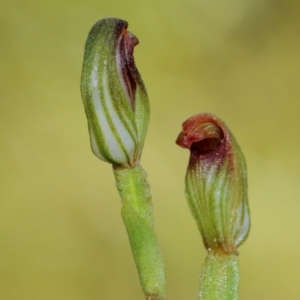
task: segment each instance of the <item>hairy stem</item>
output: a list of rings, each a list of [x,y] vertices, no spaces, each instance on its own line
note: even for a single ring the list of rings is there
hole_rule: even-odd
[[[232,254],[215,252],[210,252],[207,257],[205,261],[201,271],[200,278],[199,299],[204,300],[238,300],[239,275],[238,257],[236,254]]]
[[[122,216],[128,235],[132,251],[138,272],[143,291],[147,300],[151,299],[160,300],[166,299],[166,290],[165,269],[159,242],[154,232],[153,223],[153,218],[150,188],[146,178],[146,173],[139,164],[138,164],[132,167],[113,166],[114,173],[116,181],[116,185],[122,200]]]

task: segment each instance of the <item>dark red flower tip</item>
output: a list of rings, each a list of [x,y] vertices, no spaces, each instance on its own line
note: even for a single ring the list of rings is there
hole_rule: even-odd
[[[184,148],[188,148],[193,152],[198,152],[199,154],[203,154],[211,151],[217,148],[224,138],[228,139],[228,133],[226,128],[223,122],[216,117],[210,114],[198,114],[187,119],[182,125],[182,131],[179,135],[176,141],[176,144]]]
[[[146,94],[146,91],[143,82],[136,66],[133,54],[135,46],[139,44],[138,38],[132,33],[127,30],[128,26],[127,22],[122,20],[118,20],[118,24],[116,30],[116,60],[121,82],[124,88],[125,93],[127,97],[132,109],[135,110],[135,96],[138,85]]]
[[[120,35],[117,44],[117,61],[122,75],[122,79],[127,96],[131,106],[134,110],[135,96],[136,86],[137,84],[135,78],[135,73],[137,72],[133,56],[134,47],[139,44],[138,38],[128,31],[127,30],[128,24],[127,22],[123,24],[122,32],[121,30]]]

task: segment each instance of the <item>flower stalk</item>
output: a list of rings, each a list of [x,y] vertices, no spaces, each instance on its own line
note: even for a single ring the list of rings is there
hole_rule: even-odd
[[[199,298],[205,300],[228,300],[238,299],[238,291],[239,273],[238,269],[237,248],[247,237],[250,227],[250,219],[247,195],[247,179],[245,159],[233,136],[222,121],[214,116],[207,114],[201,114],[192,117],[183,123],[183,130],[179,135],[176,142],[179,146],[190,150],[190,158],[186,176],[186,195],[190,209],[200,231],[204,245],[208,252],[208,256],[204,264],[200,277]]]
[[[146,179],[146,173],[139,164],[148,126],[150,110],[148,97],[144,83],[135,65],[133,54],[133,49],[138,43],[138,39],[127,30],[128,25],[126,21],[115,18],[106,18],[97,22],[90,31],[86,42],[81,81],[81,92],[87,118],[92,151],[99,159],[112,164],[117,188],[122,201],[122,216],[128,235],[133,255],[139,275],[140,281],[146,300],[166,300],[166,289],[165,270],[160,246],[153,227],[153,212],[149,185]]]
[[[158,240],[154,232],[152,206],[151,200],[150,187],[146,179],[146,173],[139,164],[131,168],[116,166],[113,167],[116,181],[116,185],[122,200],[122,209],[121,213],[128,235],[131,247],[140,279],[141,285],[147,299],[157,300],[160,299],[166,299],[166,292],[165,288],[166,284],[164,264]]]

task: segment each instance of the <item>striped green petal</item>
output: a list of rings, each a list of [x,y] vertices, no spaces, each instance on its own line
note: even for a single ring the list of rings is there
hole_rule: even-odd
[[[247,179],[245,159],[236,141],[223,122],[214,116],[207,114],[203,114],[192,117],[183,123],[183,130],[176,141],[178,145],[190,149],[190,159],[186,176],[186,195],[191,210],[202,236],[206,248],[213,251],[218,250],[228,253],[234,253],[239,245],[244,241],[248,234],[250,227],[250,219],[247,196]]]
[[[114,164],[121,164],[125,165],[132,164],[139,160],[140,155],[143,145],[149,119],[149,103],[146,91],[143,82],[135,65],[133,57],[133,48],[138,42],[137,38],[127,30],[128,22],[115,18],[107,18],[99,21],[94,25],[90,31],[86,42],[82,72],[81,83],[81,87],[82,97],[88,122],[89,131],[92,150],[95,155],[102,160]],[[142,121],[137,116],[142,117]]]

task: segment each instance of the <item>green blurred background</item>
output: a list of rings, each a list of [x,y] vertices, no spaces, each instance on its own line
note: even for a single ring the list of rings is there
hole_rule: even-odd
[[[120,203],[110,166],[96,159],[90,150],[87,126],[79,88],[84,43],[89,29],[98,19],[109,16],[121,17],[129,22],[129,28],[141,41],[135,49],[136,62],[148,89],[151,102],[151,121],[142,161],[151,185],[155,212],[155,227],[161,243],[166,264],[169,300],[196,299],[199,271],[206,254],[184,198],[184,177],[189,154],[174,143],[185,118],[200,112],[211,112],[223,119],[236,137],[246,156],[249,176],[249,196],[252,218],[252,228],[249,238],[240,249],[241,283],[241,299],[300,299],[299,281],[300,277],[300,163],[299,159],[300,97],[300,6],[299,1],[287,0],[175,0],[87,1],[53,0],[0,0],[0,218],[0,300],[50,300],[143,299],[125,231],[120,216]]]

